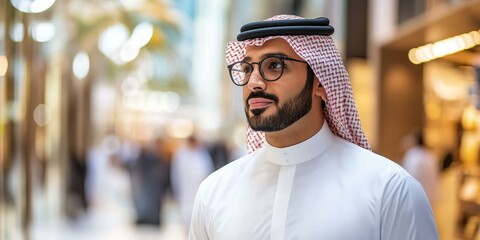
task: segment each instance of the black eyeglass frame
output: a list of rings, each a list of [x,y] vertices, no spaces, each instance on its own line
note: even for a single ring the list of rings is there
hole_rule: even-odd
[[[263,79],[264,80],[270,82],[276,81],[281,78],[283,74],[285,69],[284,66],[284,61],[287,60],[298,62],[305,63],[308,65],[308,62],[301,60],[296,59],[287,57],[288,56],[276,55],[272,55],[267,57],[258,62],[251,62],[251,63],[243,61],[238,61],[231,64],[227,66],[227,67],[229,71],[230,78],[233,83],[238,86],[245,86],[249,81],[251,74],[255,70],[253,65],[255,64],[259,66],[259,70],[260,74]],[[277,78],[273,79],[267,79],[265,76],[263,71],[260,66],[265,60],[271,58],[277,58],[281,60],[282,64],[282,68],[281,72]],[[251,73],[248,75],[248,79],[242,84],[238,84],[238,83],[234,81],[234,79],[232,75],[232,70],[234,65],[238,64],[241,63],[248,64],[252,69]]]

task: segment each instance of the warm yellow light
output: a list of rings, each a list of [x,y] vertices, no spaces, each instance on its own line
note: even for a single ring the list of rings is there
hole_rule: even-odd
[[[462,34],[461,37],[463,42],[465,43],[465,47],[467,48],[471,48],[475,46],[476,45],[473,39],[473,36],[470,34]]]
[[[421,62],[417,59],[416,54],[417,50],[418,49],[414,48],[410,50],[408,54],[408,56],[411,62],[415,64],[420,64]]]
[[[8,67],[8,61],[6,57],[7,56],[0,55],[0,77],[6,76],[4,75],[6,74]]]
[[[473,132],[467,132],[462,135],[462,144],[460,147],[460,156],[464,165],[468,167],[473,166],[475,165],[478,160],[478,154],[480,147],[478,141],[478,136]]]
[[[474,43],[478,45],[480,45],[480,31],[473,31],[468,34],[471,35]]]
[[[473,106],[468,106],[470,107],[466,107],[462,115],[462,119],[461,120],[463,129],[468,130],[474,131],[476,127],[476,118],[478,117],[476,108]]]
[[[464,85],[459,83],[453,82],[444,81],[440,79],[435,79],[432,84],[432,87],[436,95],[443,100],[448,101],[457,101],[466,98],[466,93]]]
[[[423,48],[423,55],[424,55],[426,59],[434,58],[435,56],[432,51],[432,48],[433,44],[427,44],[425,48]]]
[[[480,45],[480,31],[470,31],[472,32],[462,34],[438,41],[414,48],[411,49],[408,54],[409,59],[412,63],[417,64],[430,61],[439,58],[467,49],[475,47],[476,45]]]
[[[428,101],[425,106],[425,111],[427,118],[434,120],[439,119],[441,118],[442,112],[440,107],[436,103],[432,101]]]

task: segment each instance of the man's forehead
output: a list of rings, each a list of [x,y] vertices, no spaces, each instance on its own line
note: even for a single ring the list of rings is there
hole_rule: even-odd
[[[281,38],[275,38],[277,39],[272,39],[267,41],[262,45],[250,45],[246,46],[245,51],[245,58],[252,58],[266,55],[271,54],[278,54],[285,55],[290,57],[294,57],[298,56],[293,49],[288,43],[288,42]]]

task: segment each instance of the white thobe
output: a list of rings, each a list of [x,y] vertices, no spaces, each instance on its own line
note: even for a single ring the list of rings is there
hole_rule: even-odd
[[[400,166],[389,160],[334,135],[325,123],[320,131],[308,140],[288,148],[277,148],[268,144],[251,154],[237,160],[210,175],[201,185],[196,196],[189,237],[190,240],[205,240],[209,239],[230,240],[251,240],[262,239],[281,240],[286,239],[321,240],[437,240],[438,235],[431,208],[421,185]]]

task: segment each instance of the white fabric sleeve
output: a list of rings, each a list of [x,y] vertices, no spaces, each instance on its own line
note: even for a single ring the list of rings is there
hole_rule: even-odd
[[[412,177],[408,175],[394,176],[386,187],[383,198],[381,224],[381,239],[384,240],[438,240],[439,238],[437,229],[431,208],[427,197],[420,183]]]
[[[189,231],[188,240],[208,240],[213,239],[209,237],[207,229],[208,220],[210,215],[207,211],[207,208],[204,206],[201,195],[201,187],[200,187],[195,197],[190,227]]]

